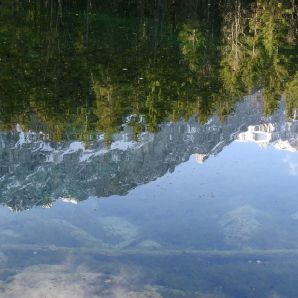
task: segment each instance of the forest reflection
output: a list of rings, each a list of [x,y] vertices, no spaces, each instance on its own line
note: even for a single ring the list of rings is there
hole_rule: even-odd
[[[282,95],[286,102],[288,117],[293,118],[298,104],[297,37],[297,8],[294,1],[257,0],[253,1],[206,1],[202,0],[184,1],[147,1],[143,0],[125,1],[116,0],[110,1],[62,1],[20,1],[2,0],[0,6],[0,130],[10,131],[19,123],[24,130],[46,131],[52,140],[78,139],[88,142],[99,132],[104,132],[106,144],[110,143],[113,134],[121,129],[121,124],[126,123],[132,127],[136,140],[142,131],[156,132],[162,122],[188,119],[192,116],[203,124],[212,115],[218,115],[221,120],[234,110],[236,101],[257,89],[263,89],[265,113],[269,115],[275,111]]]

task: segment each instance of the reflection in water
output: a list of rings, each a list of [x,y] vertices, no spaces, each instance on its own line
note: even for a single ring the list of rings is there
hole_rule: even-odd
[[[236,106],[235,112],[222,122],[215,116],[209,119],[207,124],[199,124],[193,119],[188,122],[165,123],[160,126],[160,131],[156,133],[144,132],[140,137],[138,142],[133,140],[133,131],[127,126],[122,132],[113,136],[111,145],[108,149],[104,143],[102,134],[97,134],[97,140],[90,143],[88,147],[81,141],[52,142],[42,133],[24,132],[17,126],[19,132],[1,133],[1,166],[2,177],[0,182],[2,203],[7,205],[14,210],[21,210],[31,208],[35,205],[49,206],[58,198],[74,203],[92,196],[100,197],[114,195],[125,195],[130,190],[141,184],[147,183],[174,170],[177,165],[188,160],[192,154],[197,154],[197,161],[202,164],[210,155],[216,155],[225,147],[235,140],[248,141],[253,141],[264,147],[272,144],[275,148],[297,152],[297,128],[296,121],[288,121],[285,115],[285,108],[283,102],[275,114],[267,117],[263,117],[262,96],[258,93],[247,98]]]
[[[298,208],[296,196],[298,165],[298,129],[296,115],[298,95],[297,50],[297,7],[295,1],[117,1],[5,1],[0,2],[0,193],[0,291],[0,297],[138,297],[293,297],[297,298]]]
[[[97,155],[101,148],[96,140],[94,147],[82,148],[83,143],[66,142],[54,143],[23,132],[2,134],[2,138],[11,142],[2,147],[2,152],[10,152],[10,171],[3,175],[1,191],[2,203],[15,210],[33,209],[19,213],[12,213],[6,208],[0,209],[1,275],[3,297],[16,297],[21,291],[31,298],[48,292],[51,296],[98,297],[197,297],[237,297],[239,292],[244,297],[251,295],[261,296],[265,294],[295,297],[295,273],[297,269],[297,205],[294,194],[296,181],[291,164],[298,164],[298,160],[294,151],[297,137],[295,122],[287,120],[282,102],[277,113],[269,117],[262,117],[262,101],[260,95],[253,95],[238,104],[234,114],[230,116],[222,123],[215,117],[203,125],[193,121],[164,124],[156,134],[147,133],[144,143],[130,141],[131,131],[127,130],[115,136],[110,148]],[[126,195],[112,197],[108,200],[93,199],[88,174],[97,179],[96,185],[105,182],[101,189],[109,189],[111,194]],[[40,179],[45,179],[45,186],[55,183],[62,188],[47,188],[53,199],[47,201],[41,194]],[[90,195],[88,200],[78,203],[82,198],[75,195],[82,189]],[[84,179],[72,181],[77,169],[82,170]],[[290,150],[276,150],[276,144],[287,143]],[[130,179],[139,183],[124,185],[120,182]],[[266,133],[266,138],[251,137],[255,134]],[[83,168],[90,164],[93,171],[87,172]],[[256,141],[260,147],[242,140]],[[112,173],[107,168],[115,164]],[[36,205],[52,208],[32,208]],[[54,150],[43,150],[50,147],[57,146]],[[92,168],[93,163],[103,168]],[[264,144],[273,145],[264,150]],[[125,147],[123,139],[131,145]],[[58,194],[59,189],[68,195]],[[82,158],[87,151],[88,159]],[[46,158],[54,154],[57,158]],[[196,159],[203,161],[199,166]],[[218,157],[208,159],[212,154]],[[111,182],[115,188],[108,188]],[[113,172],[118,177],[113,180]],[[27,142],[18,142],[24,138]],[[41,174],[45,170],[45,178]]]
[[[288,1],[253,1],[249,4],[244,1],[228,1],[226,5],[218,1],[191,1],[184,5],[180,0],[171,5],[153,4],[142,2],[133,9],[128,4],[127,11],[117,0],[109,14],[104,14],[106,7],[90,1],[86,12],[86,6],[65,3],[63,7],[40,3],[4,1],[1,5],[1,19],[3,23],[3,33],[1,37],[1,105],[0,116],[2,129],[8,130],[17,123],[27,130],[48,132],[52,140],[79,139],[88,143],[98,131],[104,132],[105,142],[109,145],[112,134],[120,130],[124,121],[133,128],[134,140],[144,131],[156,132],[160,123],[167,121],[175,121],[192,116],[206,123],[209,117],[217,113],[222,121],[234,108],[235,101],[250,93],[256,88],[263,88],[265,114],[271,114],[276,110],[281,94],[285,97],[288,116],[293,116],[297,98],[297,29],[297,12],[294,2]]]

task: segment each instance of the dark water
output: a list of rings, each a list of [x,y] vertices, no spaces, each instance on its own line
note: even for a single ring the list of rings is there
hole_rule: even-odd
[[[298,206],[297,191],[298,159],[298,121],[296,114],[298,99],[298,83],[297,8],[294,1],[202,1],[116,1],[14,1],[2,0],[0,4],[0,203],[0,297],[50,298],[135,297],[190,297],[298,297]]]

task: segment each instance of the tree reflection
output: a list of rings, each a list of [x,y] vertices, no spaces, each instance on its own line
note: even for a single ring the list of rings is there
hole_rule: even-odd
[[[0,114],[0,126],[2,130],[10,130],[17,122],[26,130],[41,130],[49,132],[52,139],[57,141],[72,138],[90,141],[98,131],[104,132],[107,145],[111,140],[111,135],[120,130],[124,121],[133,127],[136,140],[140,132],[147,130],[153,132],[157,131],[160,123],[167,121],[175,121],[193,116],[201,122],[206,122],[211,115],[217,115],[223,120],[234,108],[235,102],[244,95],[258,88],[263,88],[265,113],[271,114],[275,111],[281,96],[285,96],[288,114],[292,117],[297,106],[298,97],[297,86],[297,8],[293,1],[258,0],[254,1],[161,1],[157,2],[145,1],[102,1],[88,1],[21,1],[1,1],[0,94],[1,101]]]

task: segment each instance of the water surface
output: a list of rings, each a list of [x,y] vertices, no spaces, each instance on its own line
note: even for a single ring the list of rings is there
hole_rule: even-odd
[[[298,205],[296,192],[298,168],[298,123],[296,119],[297,89],[297,6],[287,1],[187,1],[128,2],[114,1],[40,1],[32,2],[2,1],[0,5],[0,221],[0,297],[297,297]]]

